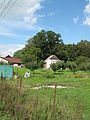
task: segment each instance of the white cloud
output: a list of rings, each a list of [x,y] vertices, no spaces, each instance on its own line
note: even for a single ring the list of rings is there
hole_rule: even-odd
[[[4,57],[8,55],[9,55],[13,56],[14,52],[21,49],[25,47],[25,45],[18,45],[20,44],[12,45],[8,45],[0,44],[0,56]]]
[[[85,21],[83,23],[84,25],[88,25],[90,28],[90,17],[86,17]]]
[[[37,23],[39,19],[38,15],[38,11],[42,8],[42,4],[41,6],[42,1],[45,1],[43,0],[18,0],[16,4],[9,12],[3,20],[2,22],[0,19],[0,36],[4,36],[9,38],[10,37],[13,39],[11,40],[16,39],[21,39],[19,40],[25,39],[25,40],[29,38],[27,34],[31,30],[40,30],[42,29]],[[25,45],[14,44],[12,45],[6,45],[0,44],[0,54],[1,56],[5,56],[9,54],[12,55],[13,55],[14,52],[24,47]],[[24,30],[25,32],[25,34],[21,34],[23,33]],[[0,4],[1,4],[1,0],[0,0]]]
[[[41,18],[43,18],[47,16],[45,14],[41,15],[43,14],[39,14],[38,17]]]
[[[2,23],[3,24],[4,26],[8,26],[6,25],[8,24],[10,30],[10,27],[16,28],[17,27],[18,29],[25,28],[27,29],[30,28],[31,31],[32,28],[36,29],[34,28],[38,29],[39,28],[35,26],[37,26],[36,23],[37,23],[39,18],[37,12],[38,11],[42,8],[41,3],[43,0],[19,0],[15,3],[17,4],[12,8],[4,19],[3,21],[4,22],[0,23],[0,27]],[[29,27],[27,27],[28,25]]]
[[[22,35],[13,33],[6,28],[4,27],[0,27],[0,36],[2,36],[10,38],[14,38],[19,40],[22,39],[26,39],[31,36],[26,35]]]
[[[50,14],[49,12],[47,16],[53,16],[57,13],[54,12],[51,12]]]
[[[6,29],[7,28],[1,27],[0,28],[0,35],[3,36],[13,36],[13,34]]]
[[[77,16],[73,18],[73,21],[76,25],[79,19],[79,17]]]
[[[88,25],[90,28],[90,0],[88,0],[88,2],[86,6],[85,7],[84,12],[85,16],[85,20],[83,22],[84,25]]]
[[[89,2],[90,0],[86,0],[86,2]]]
[[[90,14],[90,2],[88,2],[88,3],[85,7],[84,13],[85,12],[86,14]]]

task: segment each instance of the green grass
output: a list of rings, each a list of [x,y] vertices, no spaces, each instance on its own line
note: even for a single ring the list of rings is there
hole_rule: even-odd
[[[28,72],[32,72],[30,70],[24,67],[20,68],[22,67],[14,67],[14,73],[18,74],[19,76],[23,76],[24,78],[25,73]]]
[[[90,77],[90,72],[86,71],[79,71],[74,74],[73,72],[69,71],[59,71],[57,75],[57,71],[53,77],[49,77],[52,76],[52,75],[52,70],[50,74],[51,74],[50,76],[47,76],[47,72],[48,72],[47,70],[43,70],[39,69],[40,70],[35,70],[34,72],[30,72],[31,74],[31,78],[26,78],[28,79],[23,78],[22,83],[23,81],[23,85],[37,86],[44,85],[49,85],[47,84],[56,85],[54,84],[61,85],[74,87],[78,87],[80,88],[84,87],[85,88],[86,86],[90,86],[90,81],[89,83],[90,79],[89,81]],[[24,67],[24,69],[20,68],[21,69],[22,69],[22,71],[23,77],[24,75],[27,70],[26,71]],[[17,83],[17,80],[12,80],[12,83]]]
[[[25,107],[25,109],[28,108],[30,105],[32,109],[32,113],[35,117],[35,115],[33,112],[33,111],[37,113],[38,112],[39,112],[40,120],[43,119],[45,119],[45,117],[49,120],[50,120],[50,115],[48,115],[49,117],[48,119],[47,114],[50,113],[51,115],[52,105],[53,107],[54,93],[54,89],[48,88],[44,88],[36,90],[30,89],[31,87],[36,86],[45,85],[49,85],[47,84],[53,85],[57,84],[58,85],[67,86],[67,88],[63,89],[56,89],[56,106],[55,108],[56,114],[55,120],[57,117],[57,112],[59,117],[64,116],[60,119],[62,120],[68,120],[70,119],[65,117],[67,116],[71,116],[71,120],[86,120],[90,120],[90,81],[90,72],[88,71],[79,71],[75,73],[74,73],[70,71],[56,71],[56,72],[53,77],[50,76],[54,73],[52,72],[48,74],[51,74],[47,76],[47,70],[43,69],[44,70],[40,69],[32,72],[30,70],[31,76],[31,78],[24,79],[23,77],[22,82],[22,91],[24,95],[25,96],[21,98],[21,101],[25,99],[23,98],[26,98],[26,102],[23,104],[26,104],[27,107]],[[16,85],[16,88],[19,87],[19,80],[13,80],[9,81],[5,81],[5,83],[9,84]],[[27,72],[27,69],[23,68],[24,69],[20,68],[19,68],[18,72],[20,76],[22,73],[24,77],[25,72]],[[37,103],[37,98],[38,100],[38,104],[35,104],[38,106],[33,107],[34,103]],[[61,111],[59,116],[59,110]],[[47,110],[48,112],[48,113],[46,112]],[[77,116],[78,118],[75,117]],[[32,118],[35,119],[37,118]],[[16,69],[15,71],[17,71]],[[51,104],[51,108],[50,106]],[[82,118],[83,116],[83,119]]]

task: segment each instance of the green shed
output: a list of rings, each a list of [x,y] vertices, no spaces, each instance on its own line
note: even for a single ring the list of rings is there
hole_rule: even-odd
[[[13,66],[11,65],[0,65],[0,78],[2,76],[4,78],[8,78],[12,79],[13,77]]]

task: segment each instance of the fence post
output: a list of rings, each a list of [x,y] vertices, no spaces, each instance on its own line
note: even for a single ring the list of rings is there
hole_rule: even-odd
[[[22,85],[22,75],[20,78],[19,88],[19,92],[21,95]]]
[[[54,93],[54,97],[53,108],[53,115],[55,112],[55,107],[56,95],[56,84],[55,86]]]

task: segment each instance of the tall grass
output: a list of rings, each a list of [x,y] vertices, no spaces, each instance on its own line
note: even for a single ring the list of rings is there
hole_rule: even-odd
[[[81,103],[77,102],[76,101],[70,109],[70,103],[68,103],[66,99],[67,97],[67,95],[63,95],[63,97],[57,97],[57,94],[55,89],[55,95],[53,90],[53,92],[50,96],[46,96],[43,98],[37,93],[39,92],[33,92],[32,90],[28,90],[19,92],[19,90],[17,86],[13,85],[8,82],[4,81],[0,81],[0,119],[2,118],[8,120],[83,120],[83,107]],[[80,111],[80,115],[79,113]]]

